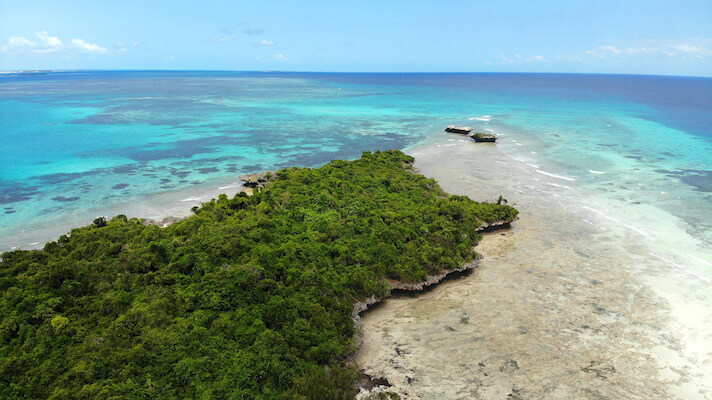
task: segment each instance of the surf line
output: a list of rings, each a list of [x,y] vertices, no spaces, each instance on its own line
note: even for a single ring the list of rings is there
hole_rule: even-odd
[[[706,277],[696,273],[681,265],[659,255],[651,252],[650,255],[651,255],[659,259],[669,263],[674,266],[695,277],[699,279],[708,283],[712,282],[711,281],[710,279]]]
[[[587,206],[582,206],[582,208],[587,209],[607,219],[616,223],[621,224],[631,230],[647,238],[652,241],[655,241],[656,239],[646,232],[641,229],[631,225],[625,223],[615,218],[609,216],[602,212]]]
[[[235,185],[230,185],[218,187],[218,190],[221,190],[234,188],[244,186],[241,184],[233,184]]]
[[[545,175],[555,178],[570,181],[576,181],[576,179],[568,177],[557,175],[544,171],[537,169],[536,172]]]
[[[712,264],[703,259],[700,258],[693,255],[689,253],[686,253],[686,255],[698,261],[711,267],[712,267]]]

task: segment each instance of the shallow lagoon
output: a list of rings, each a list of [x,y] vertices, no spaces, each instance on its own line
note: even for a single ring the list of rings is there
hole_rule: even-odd
[[[395,299],[365,317],[367,343],[360,357],[364,367],[387,374],[394,384],[427,398],[464,398],[516,394],[556,398],[710,398],[702,377],[710,374],[710,285],[712,265],[712,79],[696,78],[529,74],[337,74],[160,72],[87,72],[5,76],[0,83],[0,249],[33,248],[99,216],[120,214],[158,219],[168,215],[185,215],[191,207],[220,194],[239,191],[238,174],[295,166],[316,166],[336,158],[353,159],[365,150],[396,148],[410,151],[425,174],[438,178],[446,191],[491,200],[503,195],[522,210],[521,219],[505,236],[487,237],[479,249],[486,256],[479,271],[462,281],[451,282],[416,300]],[[458,135],[446,134],[442,127],[454,123],[501,135],[497,145],[476,145]],[[397,345],[403,352],[396,375],[382,365]],[[413,370],[410,385],[404,371]]]
[[[76,225],[86,224],[98,215],[124,210],[126,214],[151,217],[138,205],[159,193],[177,201],[193,198],[204,201],[200,193],[235,184],[238,174],[295,166],[318,166],[334,158],[354,159],[363,151],[393,148],[406,149],[443,138],[442,127],[452,123],[473,125],[477,130],[494,131],[522,145],[532,143],[536,153],[519,153],[533,164],[556,160],[558,171],[608,198],[620,198],[657,207],[694,225],[692,234],[708,244],[712,241],[712,156],[712,98],[712,79],[698,78],[537,74],[322,74],[211,72],[103,72],[99,71],[3,76],[0,86],[0,135],[4,144],[0,149],[0,249],[48,240]],[[31,232],[56,228],[52,235],[35,235]],[[165,208],[173,212],[180,204]]]

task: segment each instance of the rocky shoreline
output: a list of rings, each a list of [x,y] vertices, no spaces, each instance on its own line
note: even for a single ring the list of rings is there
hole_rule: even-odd
[[[403,282],[396,280],[387,280],[391,286],[391,290],[408,291],[418,292],[438,283],[450,276],[476,268],[483,256],[478,255],[475,259],[455,269],[445,270],[438,274],[432,275],[428,275],[426,281],[412,283],[410,282]],[[352,315],[356,325],[360,327],[360,314],[368,310],[370,306],[379,303],[386,299],[372,296],[361,301],[355,303]],[[483,223],[477,232],[484,233],[489,233],[498,230],[511,228],[511,222],[507,221],[497,221],[492,223]]]
[[[392,291],[404,293],[408,292],[417,294],[447,279],[456,277],[473,271],[479,264],[483,257],[478,254],[474,260],[470,261],[455,269],[445,270],[438,274],[432,275],[428,275],[426,280],[419,282],[403,282],[396,280],[388,280]],[[356,356],[363,340],[361,315],[371,309],[371,306],[379,304],[390,297],[378,298],[374,295],[361,301],[355,303],[353,307],[352,318],[357,332],[354,338],[357,350],[347,363],[352,363]],[[359,399],[372,393],[388,392],[387,388],[391,386],[385,376],[372,376],[367,374],[362,370],[362,379],[357,387],[360,389]],[[505,221],[498,221],[491,223],[483,223],[477,232],[487,233],[499,230],[511,228],[511,222]]]

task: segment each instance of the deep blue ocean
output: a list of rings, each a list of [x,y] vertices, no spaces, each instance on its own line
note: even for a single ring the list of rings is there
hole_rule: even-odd
[[[0,250],[56,238],[56,227],[65,232],[74,226],[89,223],[93,217],[125,210],[128,215],[141,214],[135,205],[159,196],[178,198],[212,188],[234,189],[239,174],[297,166],[315,167],[334,159],[355,159],[365,150],[406,149],[449,140],[443,126],[462,123],[500,135],[503,149],[526,145],[522,161],[536,166],[547,165],[546,173],[565,178],[561,184],[575,184],[579,189],[606,199],[648,207],[644,218],[654,227],[656,218],[675,223],[695,239],[698,248],[709,248],[712,238],[712,78],[606,75],[546,74],[384,74],[133,71],[94,71],[0,75]]]

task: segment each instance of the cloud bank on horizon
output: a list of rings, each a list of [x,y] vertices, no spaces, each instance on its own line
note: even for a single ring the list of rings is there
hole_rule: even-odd
[[[107,54],[109,50],[96,44],[89,43],[79,38],[72,38],[67,45],[58,37],[49,35],[47,31],[34,32],[35,39],[30,39],[20,36],[14,36],[5,42],[0,42],[0,53],[3,53],[16,56],[22,56],[26,54],[31,54],[36,55],[62,52],[73,53],[102,54]]]
[[[552,57],[545,57],[541,55],[525,56],[518,54],[512,56],[500,55],[493,61],[487,61],[487,65],[541,62],[573,62],[582,63],[589,57],[605,60],[613,60],[631,57],[645,58],[649,59],[659,57],[675,58],[682,62],[690,60],[702,60],[712,56],[712,38],[705,39],[659,40],[645,40],[641,43],[628,46],[601,45],[593,49],[589,49],[579,53],[566,55],[558,54]]]
[[[0,1],[0,69],[185,69],[413,72],[567,72],[656,74],[712,76],[712,2],[696,0],[672,3],[664,0],[650,0],[643,6],[611,0],[566,3],[550,0],[535,3],[518,1],[478,4],[469,1],[447,0],[436,6],[430,2],[398,0],[386,3],[339,4],[318,1],[295,4],[287,1],[268,1],[249,5],[220,0],[197,7],[190,2],[161,0],[148,3],[129,0],[119,3],[101,1],[82,5],[43,1],[29,3]]]

